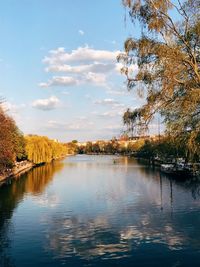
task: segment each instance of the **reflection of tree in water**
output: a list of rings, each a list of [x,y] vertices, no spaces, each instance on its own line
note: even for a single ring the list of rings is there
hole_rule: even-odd
[[[200,200],[200,181],[198,180],[189,179],[183,182],[176,181],[176,184],[178,184],[183,187],[186,188],[186,189],[191,191],[192,196],[194,200]]]
[[[24,189],[26,193],[39,194],[43,192],[48,184],[52,181],[54,173],[57,172],[61,171],[64,165],[63,162],[59,161],[56,161],[51,163],[40,167],[32,169],[29,173],[28,171],[26,182],[24,188]]]
[[[118,182],[114,184],[114,189],[110,190],[111,183],[106,187],[110,195],[102,200],[103,201],[108,199],[108,207],[102,215],[92,211],[83,213],[83,211],[74,211],[62,214],[57,212],[44,215],[46,239],[44,245],[47,252],[51,251],[57,259],[65,259],[69,257],[75,256],[84,260],[101,258],[102,259],[120,259],[128,255],[134,257],[141,247],[146,245],[153,244],[158,247],[163,244],[169,252],[174,249],[182,249],[185,245],[189,244],[195,248],[200,246],[198,235],[199,224],[198,215],[195,211],[189,210],[179,211],[172,217],[170,213],[170,204],[172,207],[173,197],[176,193],[178,197],[174,199],[176,203],[183,200],[184,208],[187,207],[187,196],[191,196],[190,192],[195,195],[193,197],[199,197],[199,189],[195,191],[199,186],[199,182],[191,181],[180,182],[160,175],[158,171],[149,170],[145,167],[135,165],[127,174],[127,180],[123,175],[126,171],[122,170],[122,184]],[[22,199],[25,193],[32,195],[41,195],[52,180],[54,173],[60,171],[64,165],[61,161],[52,163],[32,170],[17,180],[13,180],[12,184],[0,188],[0,254],[5,261],[3,266],[11,267],[12,264],[6,256],[9,246],[9,236],[11,227],[9,224],[13,211]],[[141,192],[142,197],[138,197],[136,202],[131,196],[138,192]],[[163,210],[160,209],[160,195],[163,197],[164,206]],[[118,160],[113,168],[118,168]],[[103,197],[106,191],[104,187],[102,193]],[[184,187],[187,190],[179,190]],[[169,205],[165,205],[165,199]],[[178,196],[179,192],[184,194]],[[159,195],[159,190],[163,193]],[[114,197],[110,194],[114,192]],[[97,200],[101,202],[101,198]]]
[[[150,166],[146,164],[146,161],[140,160],[138,160],[139,165],[141,174],[145,174],[145,176],[148,176],[148,179],[152,179],[157,180],[160,184],[160,180],[162,184],[162,179],[165,180],[169,181],[171,188],[173,188],[173,184],[175,184],[189,191],[191,191],[192,196],[194,200],[200,199],[200,180],[199,178],[181,177],[169,176],[171,175],[167,174],[160,173],[159,168],[150,167]]]
[[[178,177],[179,178],[173,177],[171,177],[167,175],[163,174],[160,175],[160,176],[162,179],[169,180],[171,184],[171,185],[173,189],[173,185],[176,185],[187,190],[188,191],[190,191],[193,199],[196,200],[200,199],[200,180],[196,178]]]
[[[192,195],[195,200],[198,199],[200,199],[200,185],[199,183],[197,187],[195,184],[192,188]]]
[[[0,266],[4,266],[8,267],[12,265],[9,258],[6,254],[7,249],[9,249],[9,237],[10,223],[12,215],[14,210],[23,198],[24,194],[28,193],[33,194],[39,194],[43,192],[48,184],[52,181],[54,173],[60,171],[64,165],[62,161],[57,161],[35,168],[15,179],[10,180],[7,184],[3,184],[0,188]]]

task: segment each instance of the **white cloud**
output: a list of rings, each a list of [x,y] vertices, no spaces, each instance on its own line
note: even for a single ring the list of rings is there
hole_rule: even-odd
[[[78,118],[78,119],[71,123],[65,123],[57,121],[52,120],[48,121],[46,128],[49,129],[59,131],[79,131],[92,130],[94,126],[94,123],[90,121],[86,121],[86,119],[84,118]]]
[[[80,123],[81,122],[77,123],[72,123],[68,125],[68,129],[71,130],[90,130],[88,129],[92,130],[91,129],[91,127],[89,127],[94,125],[93,122],[87,122],[87,125],[84,121],[84,123]]]
[[[126,96],[130,96],[130,94],[131,92],[127,90],[127,88],[124,84],[119,86],[119,85],[117,86],[111,83],[108,85],[107,86],[106,94],[113,95],[113,96],[116,95]]]
[[[79,81],[74,78],[69,76],[53,76],[53,78],[47,82],[45,84],[44,82],[39,84],[40,87],[46,88],[52,86],[68,86],[77,85]]]
[[[51,110],[57,108],[60,102],[60,100],[55,96],[51,96],[50,98],[44,99],[40,99],[36,100],[32,103],[32,107],[46,111],[47,110]]]
[[[40,87],[45,88],[49,87],[49,82],[42,82],[38,84]]]
[[[85,75],[85,80],[86,82],[91,83],[98,85],[104,85],[106,82],[106,75],[104,74],[92,73],[94,72],[89,72],[89,73]]]
[[[49,87],[58,85],[65,86],[69,86],[87,84],[93,84],[106,87],[110,75],[114,73],[120,73],[119,70],[121,67],[117,61],[117,56],[121,51],[116,51],[100,50],[94,49],[87,46],[83,47],[79,47],[71,52],[66,52],[65,48],[61,47],[50,51],[48,56],[44,58],[43,63],[47,64],[47,67],[45,68],[46,72],[51,73],[66,73],[62,76],[55,76],[51,78],[48,82],[44,82],[40,83],[40,87]]]
[[[1,105],[1,106],[5,112],[8,112],[12,114],[17,114],[21,109],[26,107],[26,104],[19,104],[19,105],[11,103],[12,102],[5,101],[7,102],[3,102]]]
[[[109,125],[105,126],[105,128],[103,129],[108,130],[113,130],[120,131],[122,128],[122,126],[118,124],[116,125]]]
[[[104,118],[108,118],[111,119],[109,118],[119,117],[120,116],[121,117],[123,113],[119,111],[116,111],[112,110],[110,111],[105,112],[98,114],[96,114],[100,117]]]
[[[121,118],[126,108],[125,104],[119,102],[113,99],[108,98],[101,100],[99,100],[95,101],[94,104],[104,106],[102,107],[107,107],[110,109],[101,113],[94,111],[93,114],[100,118],[105,118],[103,119],[110,118]]]
[[[116,65],[112,63],[101,63],[95,62],[91,64],[77,65],[79,66],[73,66],[65,64],[53,64],[48,66],[45,70],[48,72],[64,72],[72,74],[78,74],[87,72],[102,73],[106,73],[109,71],[111,71],[116,69]]]
[[[97,117],[106,119],[107,118],[119,118],[121,119],[126,109],[126,106],[122,103],[120,103],[112,99],[103,99],[105,100],[96,101],[95,103],[109,108],[109,110],[103,112],[99,112],[95,111],[91,113],[95,115],[97,116]]]
[[[65,52],[65,48],[61,47],[56,49],[57,50],[52,50],[49,52],[50,56],[44,58],[43,62],[50,65],[61,64],[65,62],[78,63],[82,63],[93,62],[98,61],[96,62],[109,61],[116,62],[116,58],[120,51],[97,50],[96,50],[87,46],[83,47],[79,47],[75,50],[74,50],[70,53]]]
[[[110,95],[115,95],[128,96],[129,94],[128,90],[126,91],[125,92],[122,88],[121,90],[107,90],[107,92],[106,93]]]
[[[94,104],[103,105],[107,105],[105,106],[110,105],[119,104],[119,102],[113,99],[107,98],[106,99],[100,100],[95,101]]]
[[[8,101],[1,103],[1,106],[5,112],[12,116],[12,117],[16,122],[18,126],[23,124],[24,120],[24,116],[21,115],[21,112],[25,113],[24,112],[23,108],[24,109],[25,109],[27,105],[23,103],[21,104],[15,104]]]
[[[99,86],[106,86],[106,75],[104,74],[88,72],[88,73],[84,75],[78,76],[76,78],[68,76],[55,76],[50,80],[45,83],[45,82],[40,83],[39,86],[43,88],[47,88],[53,86],[62,86],[66,87],[70,86],[81,85],[87,83],[93,84]]]
[[[86,33],[82,30],[77,31],[79,32],[79,34],[83,36],[83,35]]]

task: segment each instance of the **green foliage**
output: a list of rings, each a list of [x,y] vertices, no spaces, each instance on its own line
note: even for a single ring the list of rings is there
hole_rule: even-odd
[[[186,144],[182,142],[179,142],[177,138],[172,137],[174,136],[165,135],[167,136],[162,136],[158,139],[154,140],[146,140],[144,144],[138,149],[137,154],[140,157],[146,158],[151,160],[156,158],[156,157],[160,159],[162,162],[166,162],[174,160],[178,158],[183,158],[187,161],[191,160],[188,157],[188,152]]]
[[[145,143],[140,149],[137,154],[139,156],[144,157],[142,158],[153,159],[155,157],[156,153],[155,148],[155,144],[152,142],[148,140],[146,141],[145,142]]]
[[[84,145],[78,147],[78,153],[83,154],[131,154],[137,152],[141,147],[144,143],[144,141],[143,139],[139,140],[129,141],[128,140],[124,141],[118,141],[117,139],[113,139],[110,141],[104,141],[88,142]]]

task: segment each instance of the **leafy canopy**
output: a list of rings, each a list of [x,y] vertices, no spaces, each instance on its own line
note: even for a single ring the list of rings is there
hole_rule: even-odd
[[[175,136],[182,136],[191,152],[200,151],[199,147],[200,131],[200,0],[189,0],[185,1],[177,0],[124,0],[123,4],[128,9],[131,20],[135,23],[137,21],[141,27],[141,34],[139,38],[131,37],[126,40],[124,46],[125,52],[119,55],[118,59],[125,64],[121,71],[126,75],[127,85],[129,89],[136,88],[144,91],[146,98],[146,102],[140,111],[140,124],[147,124],[156,112],[162,114],[168,130]],[[137,64],[138,68],[137,74],[133,74],[130,67],[134,64]]]
[[[4,107],[3,109],[3,104],[0,100],[0,174],[2,173],[8,168],[12,167],[17,158],[19,160],[25,157],[25,145],[24,138],[22,133],[16,125],[13,119],[6,113]]]

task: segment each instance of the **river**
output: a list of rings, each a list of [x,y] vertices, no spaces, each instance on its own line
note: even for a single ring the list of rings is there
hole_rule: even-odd
[[[19,177],[10,181],[0,187],[0,267],[49,267],[72,266],[76,267],[83,266],[163,266],[171,267],[186,266],[199,266],[200,262],[200,183],[190,180],[178,181],[160,174],[158,170],[153,170],[135,160],[126,157],[108,156],[97,156],[77,155],[33,169]]]

